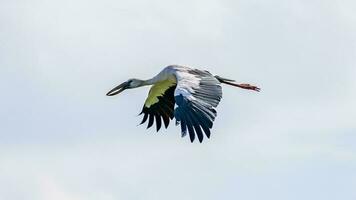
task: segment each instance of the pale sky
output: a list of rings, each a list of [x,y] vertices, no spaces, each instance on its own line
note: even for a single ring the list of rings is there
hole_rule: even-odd
[[[42,0],[0,0],[0,169],[0,200],[116,200],[120,199],[147,200],[195,200],[199,199],[288,200],[352,200],[356,199],[356,3],[352,0],[296,0],[292,1],[274,0],[183,0],[179,1],[161,0],[139,1],[106,0],[100,1]],[[172,125],[156,134],[154,129],[146,130],[144,126],[137,126],[142,118],[136,116],[141,110],[149,88],[130,90],[111,98],[104,96],[112,87],[130,78],[151,78],[164,67],[171,64],[181,64],[207,70],[214,74],[244,82],[256,84],[263,89],[259,94],[223,85],[223,99],[217,110],[218,114],[210,140],[191,144],[188,138],[180,138],[180,128]]]

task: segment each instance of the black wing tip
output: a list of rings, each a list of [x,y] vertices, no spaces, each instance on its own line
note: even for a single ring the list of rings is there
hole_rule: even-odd
[[[152,128],[151,127],[156,123],[156,131],[159,132],[163,126],[167,129],[169,125],[171,119],[175,118],[174,117],[174,103],[175,105],[174,93],[176,86],[177,85],[174,85],[167,89],[162,96],[156,97],[160,100],[158,102],[154,104],[149,107],[143,106],[142,111],[140,114],[145,114],[144,118],[141,123],[142,124],[146,122],[148,117],[148,124],[146,129]]]
[[[195,137],[190,137],[190,142],[193,143],[194,143]]]
[[[178,103],[179,107],[175,111],[176,125],[181,125],[181,133],[183,138],[189,132],[189,138],[191,143],[194,143],[195,140],[198,140],[201,144],[204,140],[204,136],[209,139],[211,134],[210,130],[213,126],[213,122],[215,119],[217,113],[214,108],[208,108],[201,106],[194,105],[191,108],[188,103],[185,101],[183,96],[178,96]]]
[[[199,138],[198,136],[198,140],[200,144],[204,143],[202,142],[205,141],[203,138]],[[195,140],[195,135],[194,137],[190,137],[190,142],[193,144]],[[210,139],[210,135],[209,137],[206,138]],[[182,136],[182,137],[186,137],[184,136],[186,135]]]
[[[199,143],[203,143],[204,139],[204,134],[208,140],[209,138],[210,140],[211,132],[210,134],[210,129],[205,130],[207,129],[200,130],[200,133],[199,131],[195,131],[194,132],[195,126],[193,130],[186,129],[185,131],[181,131],[181,136],[182,138],[186,136],[188,132],[189,134],[189,138],[191,143],[195,143],[193,142],[196,141],[196,137],[198,139]]]
[[[203,141],[203,139],[198,138],[200,145]]]

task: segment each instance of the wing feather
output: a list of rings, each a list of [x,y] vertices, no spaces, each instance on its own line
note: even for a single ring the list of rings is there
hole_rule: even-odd
[[[148,118],[148,113],[145,113],[143,119],[140,124],[142,124],[146,122]]]
[[[176,77],[175,83],[170,80],[159,82],[152,86],[149,93],[142,110],[141,114],[144,114],[141,124],[142,124],[148,121],[148,128],[152,127],[155,122],[156,124],[156,129],[158,132],[161,128],[163,123],[166,129],[168,127],[171,119],[176,118],[176,125],[180,124],[182,138],[188,134],[191,142],[193,142],[197,138],[201,143],[205,137],[210,138],[213,123],[217,115],[215,108],[217,107],[222,97],[222,92],[220,83],[213,75],[208,72],[181,66],[169,66],[165,69]]]
[[[156,120],[156,127],[157,133],[160,129],[161,127],[161,118],[159,114],[159,113],[156,112],[155,116]]]
[[[156,131],[158,132],[161,128],[163,120],[165,128],[168,128],[170,120],[174,118],[174,103],[175,105],[174,92],[176,87],[176,83],[168,80],[157,83],[151,87],[149,93],[142,110],[141,114],[145,114],[141,123],[141,124],[145,123],[148,117],[148,124],[147,128],[151,128],[155,121],[156,125]]]
[[[149,122],[147,128],[147,129],[151,127],[153,125],[154,119],[154,114],[150,114],[149,117]]]
[[[178,67],[176,72],[177,82],[177,86],[174,93],[177,106],[174,113],[177,123],[181,125],[182,136],[185,136],[188,128],[188,130],[191,142],[195,141],[195,134],[200,142],[203,142],[204,133],[209,139],[211,134],[210,130],[212,127],[217,114],[215,109],[218,105],[222,97],[222,90],[219,81],[207,71],[203,71],[196,69],[192,69],[185,67]]]

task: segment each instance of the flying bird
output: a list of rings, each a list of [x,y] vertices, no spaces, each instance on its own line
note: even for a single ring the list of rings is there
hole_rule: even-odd
[[[148,129],[156,122],[156,127],[157,133],[160,129],[163,121],[165,128],[169,127],[170,120],[176,119],[176,125],[180,125],[182,138],[189,133],[190,141],[193,142],[197,136],[200,143],[202,142],[205,134],[207,138],[210,138],[213,123],[217,115],[216,109],[222,97],[222,92],[221,83],[226,84],[244,89],[256,91],[260,91],[260,88],[249,84],[239,84],[232,80],[212,75],[210,72],[179,65],[171,65],[166,67],[157,75],[151,79],[146,80],[134,79],[130,79],[114,88],[105,95],[109,96],[113,96],[118,94],[127,89],[131,89],[149,85],[152,85],[149,92],[141,113],[143,116],[142,124],[148,120]]]

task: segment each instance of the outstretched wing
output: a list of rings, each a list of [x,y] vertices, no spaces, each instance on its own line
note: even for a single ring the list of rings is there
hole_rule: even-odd
[[[185,136],[188,130],[191,142],[193,142],[196,134],[201,143],[203,140],[203,131],[208,138],[210,137],[210,130],[217,114],[214,108],[217,107],[222,97],[222,90],[219,81],[212,75],[208,72],[195,69],[183,68],[178,68],[176,72],[177,85],[174,96],[177,107],[174,112],[174,115],[178,124],[180,123],[181,127],[182,137]]]
[[[153,124],[156,119],[156,128],[157,132],[160,130],[162,122],[161,119],[162,117],[165,127],[167,128],[171,119],[173,119],[174,115],[174,103],[175,105],[174,92],[176,87],[176,83],[168,80],[154,84],[151,88],[142,110],[141,114],[145,114],[141,123],[141,124],[145,123],[148,118],[148,124],[147,128],[150,128]]]

